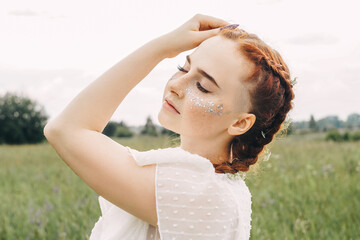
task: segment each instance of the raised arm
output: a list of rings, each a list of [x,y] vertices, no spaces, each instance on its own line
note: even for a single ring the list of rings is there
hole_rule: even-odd
[[[101,133],[117,108],[132,88],[134,88],[142,79],[146,77],[153,68],[166,57],[165,53],[162,47],[164,45],[161,38],[157,38],[145,44],[117,63],[88,86],[79,93],[58,116],[50,121],[45,128],[45,133],[47,136],[47,130],[59,130],[63,133],[77,129],[88,129]]]
[[[133,215],[156,226],[157,222],[155,203],[155,165],[141,167],[137,165],[127,149],[101,133],[116,109],[131,89],[135,86],[161,61],[165,58],[171,58],[182,52],[196,47],[204,40],[216,34],[218,29],[211,28],[227,25],[224,21],[206,15],[196,15],[179,28],[169,33],[152,40],[145,44],[116,64],[79,93],[58,116],[50,120],[44,129],[44,134],[59,155],[74,172],[79,176],[96,192],[109,201]]]
[[[171,58],[176,56],[180,53],[198,46],[203,41],[208,38],[217,34],[218,29],[212,29],[226,25],[226,22],[213,17],[197,14],[183,25],[171,32],[150,41],[139,48],[116,64],[79,93],[58,116],[50,121],[45,128],[45,135],[48,130],[60,129],[63,132],[81,128],[96,131],[101,133],[117,108],[132,88],[136,86],[143,78],[145,78],[154,67],[165,58]]]

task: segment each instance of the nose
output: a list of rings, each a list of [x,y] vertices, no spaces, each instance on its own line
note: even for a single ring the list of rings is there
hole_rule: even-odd
[[[170,92],[174,93],[174,94],[178,95],[179,98],[183,98],[184,96],[185,90],[187,86],[188,82],[188,77],[185,75],[179,76],[175,76],[175,75],[169,80],[168,85]]]

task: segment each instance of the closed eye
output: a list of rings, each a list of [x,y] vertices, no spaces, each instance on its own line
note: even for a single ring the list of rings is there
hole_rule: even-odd
[[[206,93],[210,92],[208,91],[202,87],[200,83],[198,82],[196,82],[197,88],[201,91],[205,93]]]
[[[187,74],[187,71],[179,65],[177,67],[179,71],[186,72]]]
[[[196,82],[197,88],[201,91],[205,93],[209,93],[209,91],[202,87],[202,85],[198,82]],[[186,73],[189,71],[187,71],[179,65],[177,67],[179,71],[181,71]]]

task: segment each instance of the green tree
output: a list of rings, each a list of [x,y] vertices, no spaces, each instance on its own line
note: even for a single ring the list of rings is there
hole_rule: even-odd
[[[315,120],[313,115],[311,115],[309,123],[309,127],[312,131],[316,131],[318,130],[318,126]]]
[[[351,114],[347,117],[346,124],[349,129],[358,128],[360,128],[360,114],[354,113],[352,114]]]
[[[151,117],[149,116],[148,115],[145,126],[144,127],[141,132],[142,136],[143,135],[158,136],[158,133],[155,126],[152,121]]]
[[[105,135],[109,136],[110,137],[114,136],[117,128],[118,123],[117,125],[117,123],[113,121],[109,121],[105,128],[104,129],[102,133]]]
[[[360,131],[358,131],[354,132],[351,136],[351,140],[354,141],[360,141]]]
[[[341,134],[337,129],[333,129],[333,130],[328,131],[326,136],[325,139],[328,140],[334,141],[336,142],[340,142],[344,140],[343,136]]]
[[[161,133],[160,131],[161,135],[163,135],[176,136],[180,136],[179,134],[163,127],[161,127]]]
[[[345,141],[349,141],[350,139],[350,133],[349,132],[345,132],[342,136],[343,140]]]
[[[19,96],[15,93],[8,92],[3,96],[0,97],[0,143],[13,144],[40,143],[46,139],[43,133],[43,128],[45,127],[48,117],[45,112],[44,107],[40,105],[35,101],[25,96]]]

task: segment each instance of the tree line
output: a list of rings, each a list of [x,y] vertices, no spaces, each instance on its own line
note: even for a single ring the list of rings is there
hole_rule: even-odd
[[[330,116],[327,116],[318,120],[315,120],[314,116],[310,114],[310,119],[307,121],[302,121],[294,122],[293,125],[294,129],[296,129],[300,131],[302,130],[321,131],[325,132],[329,130],[340,129],[355,130],[360,129],[360,114],[356,113],[349,114],[345,121],[341,120],[338,116],[334,115]]]
[[[35,101],[25,96],[14,93],[8,92],[4,96],[0,96],[0,144],[27,144],[40,143],[46,140],[43,134],[43,129],[47,122],[49,117],[45,112],[44,107]],[[286,126],[286,134],[290,134],[312,132],[328,132],[326,139],[337,141],[349,141],[351,140],[358,141],[360,134],[355,131],[360,129],[360,114],[354,113],[349,115],[345,121],[340,120],[337,116],[330,116],[317,120],[311,115],[308,121],[289,122]],[[144,126],[130,127],[123,121],[109,121],[102,133],[110,137],[132,137],[135,135],[142,135],[157,136],[166,135],[179,136],[178,134],[155,124],[153,122],[149,115]]]
[[[148,116],[146,120],[146,124],[144,126],[136,127],[130,127],[126,125],[124,121],[117,122],[115,121],[109,121],[102,133],[110,137],[121,137],[119,138],[127,137],[131,137],[135,135],[144,135],[155,136],[153,137],[164,135],[175,136],[179,136],[179,134],[167,129],[160,126],[155,125],[152,120],[150,116]]]
[[[292,123],[292,130],[296,132],[301,134],[315,132],[326,132],[325,140],[337,142],[360,141],[360,114],[354,113],[349,115],[345,121],[339,119],[338,116],[328,116],[315,121],[314,115],[311,115],[309,121],[305,121],[297,122]]]
[[[43,130],[49,118],[45,111],[44,107],[37,102],[24,95],[19,95],[15,93],[7,92],[6,94],[0,97],[0,144],[31,144],[40,143],[46,140]],[[117,122],[113,121],[109,121],[103,131],[104,134],[110,137],[131,137],[135,135],[145,135],[156,136],[165,135],[178,136],[178,134],[162,127],[156,126],[149,115],[144,126],[136,127],[130,127],[123,121]],[[141,129],[138,133],[137,129]]]

